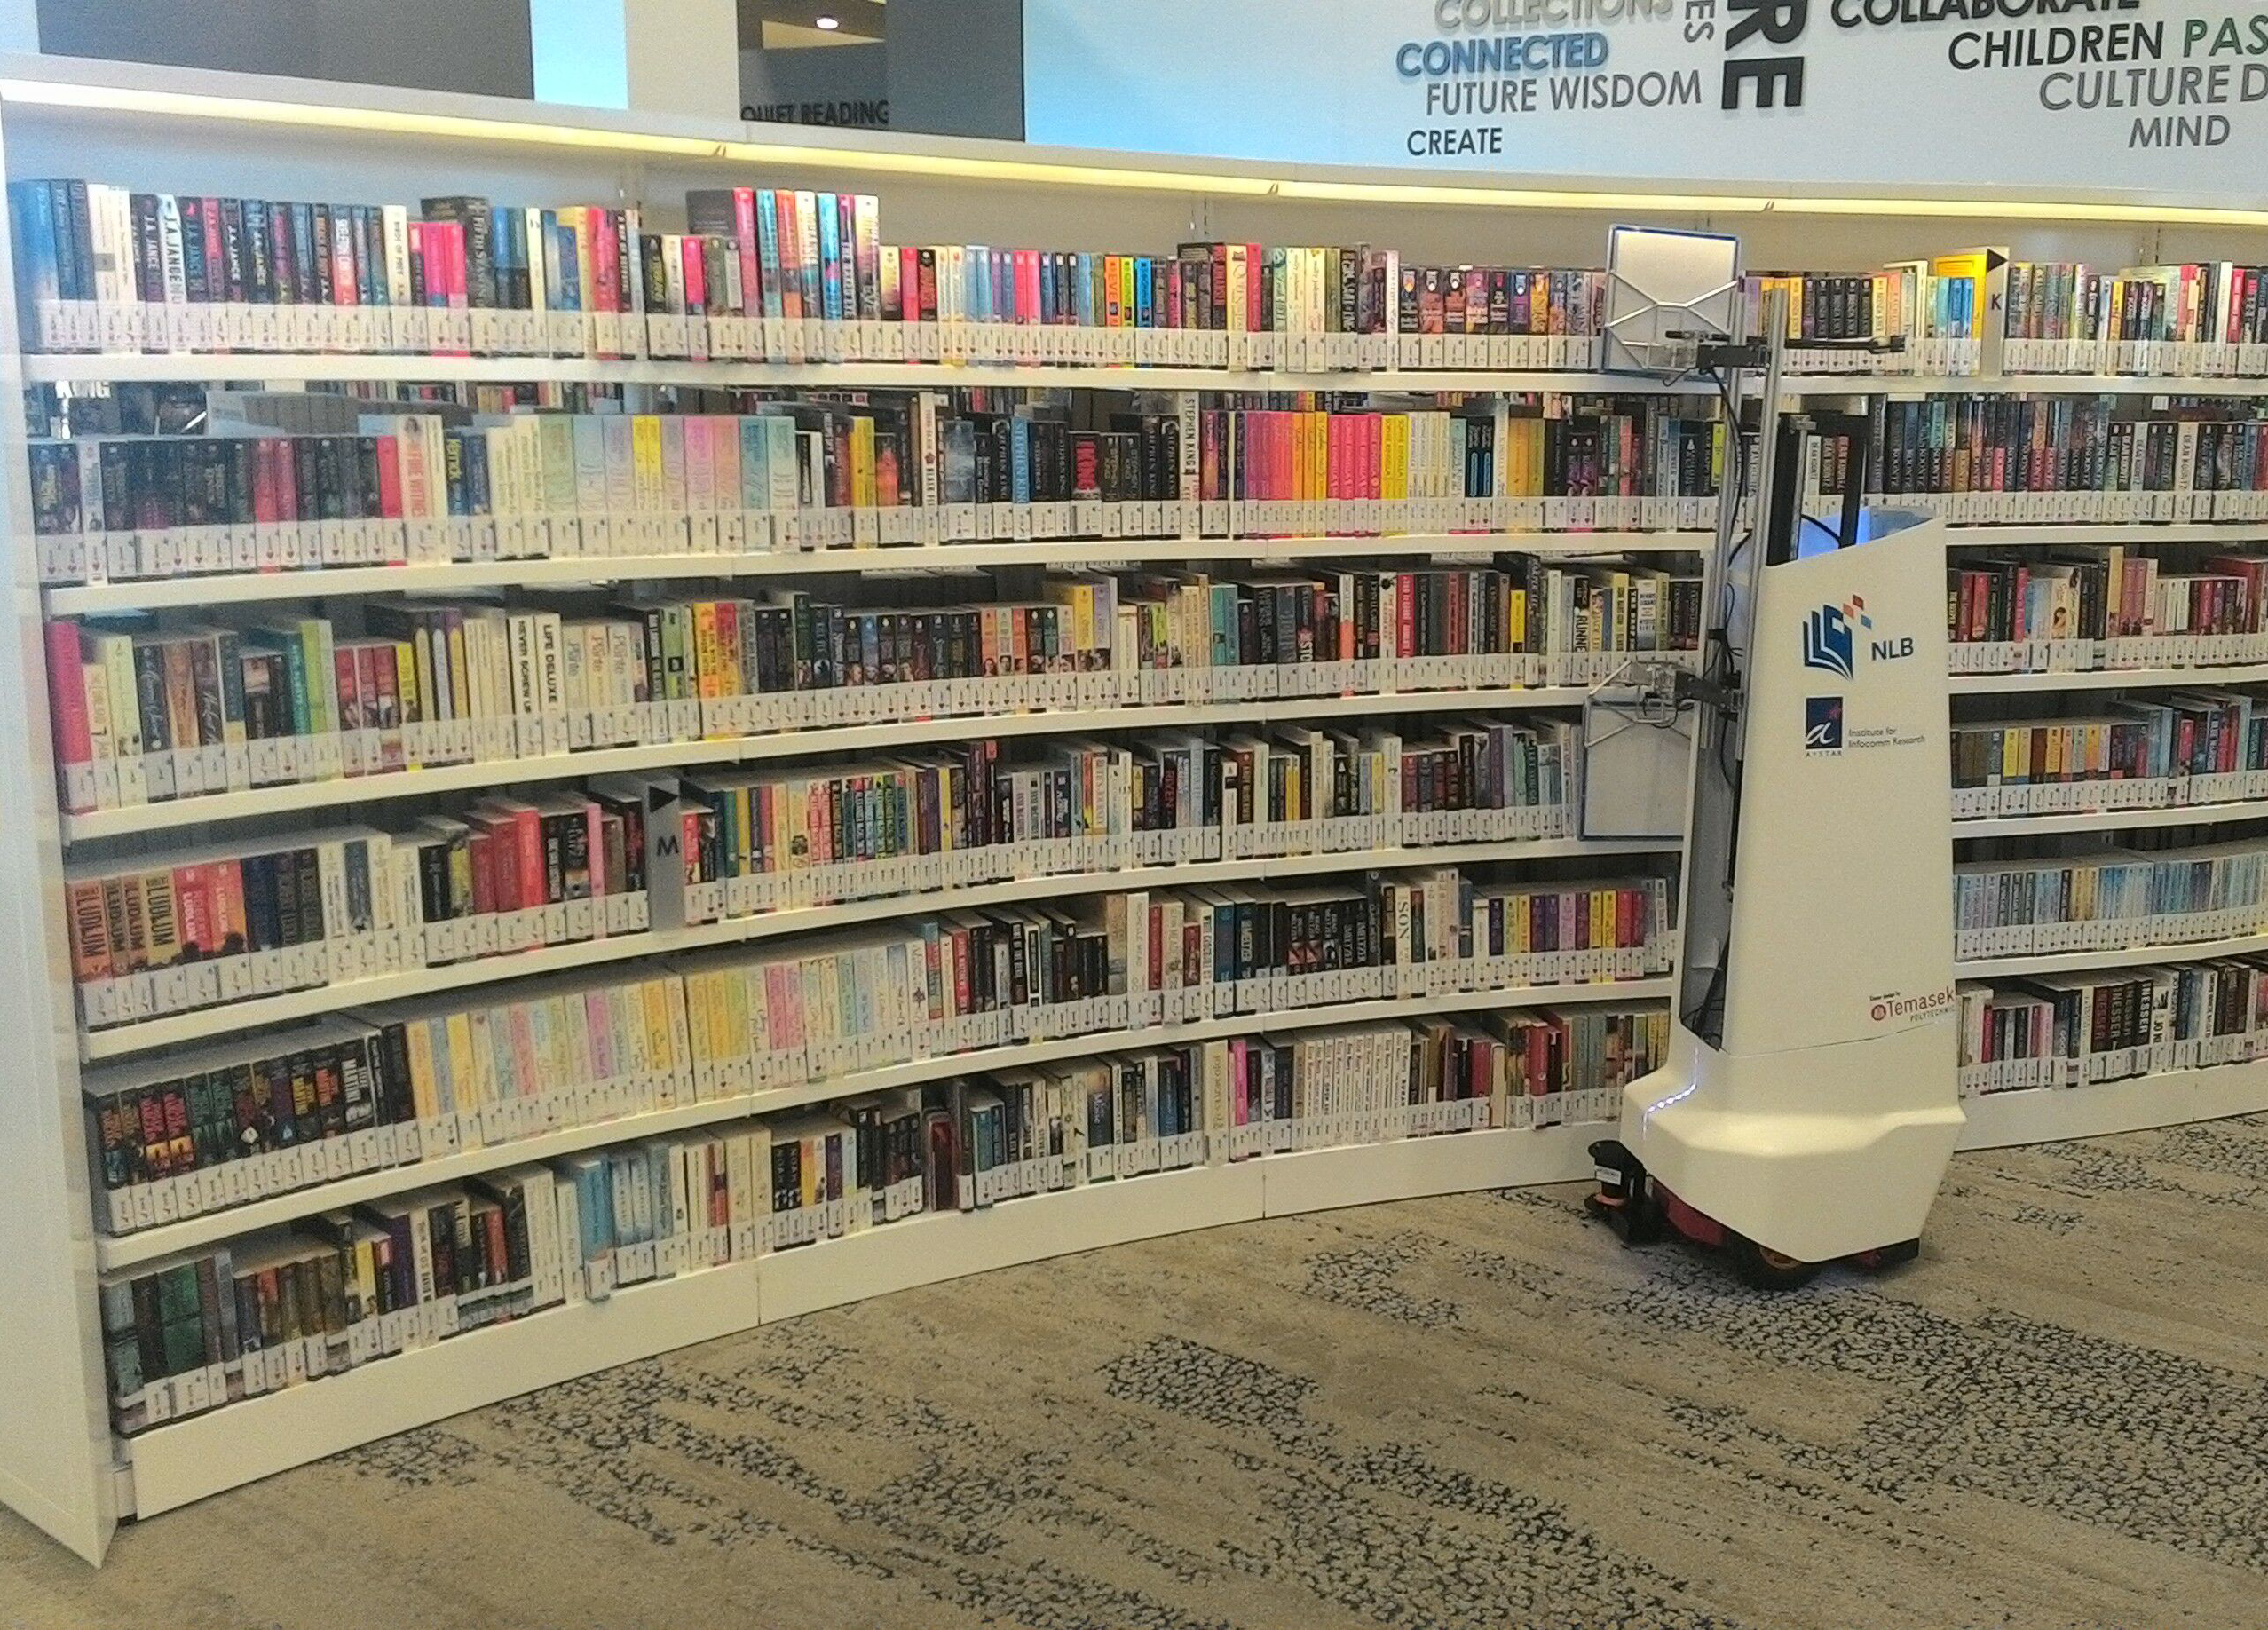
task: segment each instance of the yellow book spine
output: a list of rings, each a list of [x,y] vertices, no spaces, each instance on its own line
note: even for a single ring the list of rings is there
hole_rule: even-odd
[[[693,654],[697,681],[696,695],[701,700],[711,700],[722,694],[719,684],[722,669],[722,658],[717,638],[715,601],[702,600],[693,603],[694,638]]]
[[[875,426],[872,419],[861,415],[853,422],[851,442],[853,488],[853,502],[857,506],[871,508],[877,505]]]
[[[633,416],[631,426],[633,488],[636,504],[642,510],[651,512],[661,510],[664,484],[661,424],[658,415],[640,415]]]

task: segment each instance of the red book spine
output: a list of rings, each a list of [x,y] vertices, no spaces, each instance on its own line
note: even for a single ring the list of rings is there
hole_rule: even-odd
[[[533,807],[515,811],[511,816],[517,836],[518,906],[525,909],[549,903],[541,817]]]
[[[58,759],[66,767],[90,764],[93,757],[79,628],[75,622],[59,620],[46,625],[50,695]],[[130,699],[118,699],[113,705],[130,705]],[[76,811],[82,801],[75,801],[68,805]]]
[[[923,316],[920,252],[917,247],[909,245],[899,248],[900,266],[899,280],[900,302],[899,320],[919,321]]]
[[[477,915],[493,914],[499,910],[497,847],[494,835],[486,827],[475,823],[467,843],[471,876],[472,911]]]
[[[706,278],[705,239],[688,233],[679,241],[684,287],[684,311],[688,315],[707,313],[708,297]]]
[[[205,249],[209,296],[210,302],[222,303],[243,298],[241,289],[233,289],[227,276],[223,241],[223,224],[220,201],[216,196],[202,199],[202,215]]]
[[[1261,245],[1247,244],[1246,249],[1246,288],[1247,304],[1246,324],[1248,331],[1258,333],[1267,330],[1272,322],[1272,313],[1267,309],[1264,298],[1262,270],[1265,263],[1265,250]]]
[[[273,524],[281,518],[277,487],[280,443],[273,439],[261,438],[254,440],[252,453],[253,476],[252,495],[255,524]]]
[[[735,246],[742,277],[742,314],[761,315],[763,312],[760,242],[755,212],[756,198],[755,188],[736,186],[733,193],[736,240]]]
[[[613,882],[605,871],[605,851],[603,808],[595,801],[586,801],[583,809],[586,828],[587,872],[589,895],[594,898],[603,898],[614,891]]]
[[[334,671],[336,721],[340,732],[358,731],[362,727],[362,699],[352,646],[340,645],[334,649]]]
[[[214,930],[211,889],[206,865],[194,865],[176,869],[174,880],[183,961],[204,960],[218,947]]]
[[[400,471],[400,441],[398,436],[385,435],[377,438],[376,446],[380,517],[389,520],[403,518],[402,484]]]
[[[300,519],[297,508],[296,454],[296,444],[291,439],[282,438],[271,442],[273,453],[273,518],[279,522],[295,522]]]

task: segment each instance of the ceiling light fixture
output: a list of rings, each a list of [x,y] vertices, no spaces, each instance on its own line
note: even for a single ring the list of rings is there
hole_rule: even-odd
[[[841,27],[839,20],[832,15],[822,14],[815,18],[815,27],[823,31],[835,31]]]

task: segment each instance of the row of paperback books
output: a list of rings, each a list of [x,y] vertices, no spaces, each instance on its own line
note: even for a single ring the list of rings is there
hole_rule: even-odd
[[[2066,550],[2045,557],[1961,556],[1948,569],[1949,661],[1953,672],[2098,671],[2110,669],[2225,666],[2268,659],[2268,557],[2203,551],[2199,565],[2185,569],[2124,545]]]
[[[2251,691],[2216,689],[2171,692],[2158,698],[2122,698],[2087,713],[1954,724],[1952,733],[1954,813],[1956,819],[2043,815],[2098,811],[2202,806],[2268,798],[2268,711]]]
[[[2268,374],[2268,311],[2263,311],[2264,268],[2229,262],[2200,262],[2131,267],[2114,272],[2081,263],[2013,262],[2003,249],[1979,249],[1931,260],[1898,263],[1874,273],[1763,273],[1749,279],[1748,333],[1762,331],[1764,295],[1780,289],[1788,295],[1786,334],[1791,368],[1806,373],[1961,375],[2061,374],[2256,377]],[[1848,348],[1850,342],[1869,342],[1890,350]]]
[[[624,793],[557,791],[526,799],[483,798],[461,817],[423,816],[394,832],[357,826],[170,851],[159,855],[71,862],[64,882],[75,977],[87,1028],[125,1025],[241,1000],[352,984],[411,969],[646,931],[651,923],[644,814],[634,787]]]
[[[1203,780],[1169,809],[1180,827],[1147,828],[1170,813],[1163,793],[1136,806],[1127,751],[1075,746],[1004,763],[990,741],[955,755],[711,786],[712,804],[671,805],[672,786],[623,778],[530,801],[481,798],[459,816],[424,815],[397,832],[359,826],[120,859],[74,861],[67,869],[67,908],[83,1023],[98,1030],[295,990],[338,989],[408,969],[514,956],[531,948],[765,914],[929,890],[970,888],[1043,875],[1103,880],[1132,867],[1260,855],[1273,843],[1311,854],[1352,828],[1314,818],[1268,821],[1270,787],[1249,795],[1236,781],[1237,748],[1202,764]],[[1462,829],[1542,824],[1545,817],[1468,811],[1405,812],[1393,835],[1446,849]],[[1247,806],[1257,814],[1249,828],[1235,819]],[[642,823],[647,849],[631,846]],[[1564,830],[1565,805],[1550,818]]]
[[[1961,961],[2185,945],[2268,933],[2268,843],[2249,838],[2197,847],[2149,847],[2146,835],[2131,846],[2090,846],[2046,856],[1960,863],[1955,868],[1956,958]]]
[[[1962,1088],[1968,1094],[2066,1088],[2253,1061],[2268,1056],[2268,962],[2257,958],[2232,959],[2018,981],[1963,984],[1959,986]]]
[[[2126,417],[2117,398],[1952,395],[1878,402],[1872,407],[1877,458],[1871,502],[1935,514],[1956,525],[2252,522],[2268,518],[2268,422],[2233,415],[2226,403],[2150,418]],[[1851,476],[1848,440],[1821,438],[1806,472],[1814,499],[1846,491]]]
[[[684,195],[685,231],[653,231],[641,209],[509,207],[462,195],[406,204],[303,203],[132,191],[75,178],[13,182],[8,190],[29,345],[46,351],[293,351],[803,360],[989,361],[1300,368],[1474,367],[1579,369],[1595,367],[1607,274],[1595,269],[1404,265],[1393,249],[1192,241],[1164,255],[884,243],[873,196],[765,188],[699,189]]]
[[[1571,836],[1577,798],[1577,725],[1565,722],[1535,725],[1452,723],[1411,740],[1385,730],[1357,733],[1290,726],[1268,735],[1177,733],[1126,746],[1065,743],[1029,770],[1001,761],[995,740],[932,756],[782,771],[707,773],[646,783],[654,821],[674,820],[683,857],[684,897],[660,902],[662,921],[702,922],[916,890],[972,885],[1021,874]],[[660,885],[674,897],[675,872]]]
[[[520,1167],[318,1216],[293,1228],[261,1231],[106,1279],[99,1294],[114,1421],[128,1434],[551,1308],[953,1209],[973,1210],[1099,1183],[1316,1149],[1381,1144],[1410,1137],[1609,1118],[1621,1086],[1665,1055],[1665,1014],[1586,1012],[1479,1017],[1245,1038],[1021,1068]]]
[[[945,392],[876,393],[859,402],[769,400],[743,414],[519,412],[465,416],[344,397],[336,433],[290,434],[229,423],[195,437],[83,435],[32,444],[34,520],[43,581],[59,583],[239,571],[572,557],[767,554],[991,540],[1161,536],[1381,535],[1407,531],[1694,529],[1713,524],[1724,448],[1717,422],[1660,400],[1498,397],[1453,409],[1404,406],[1207,407],[1192,392],[1176,413],[1111,413],[1087,429],[1063,407],[970,409]]]
[[[109,1232],[127,1233],[350,1176],[645,1114],[837,1082],[856,1088],[859,1074],[968,1052],[1389,1000],[1561,985],[1584,1002],[1606,985],[1664,972],[1668,955],[1663,883],[1552,888],[1497,884],[1446,870],[1333,889],[1148,890],[1061,909],[1026,907],[960,914],[832,936],[793,949],[718,951],[643,971],[550,978],[483,1002],[430,999],[91,1073],[83,1083]],[[1537,1090],[1565,1083],[1542,1070]]]
[[[995,573],[868,581],[857,605],[780,589],[749,598],[653,599],[563,613],[538,604],[360,599],[338,619],[287,612],[211,621],[138,614],[46,624],[50,694],[64,806],[75,812],[471,762],[514,762],[595,748],[772,736],[781,732],[976,715],[1600,683],[1636,656],[1689,663],[1698,653],[1701,582],[1657,568],[1506,554],[1491,566],[1216,576],[1198,570],[1053,574],[1025,596]]]

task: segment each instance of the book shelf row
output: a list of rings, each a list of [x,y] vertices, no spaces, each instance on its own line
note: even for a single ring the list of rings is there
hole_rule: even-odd
[[[394,778],[460,763],[570,757],[576,750],[786,736],[810,729],[924,721],[942,716],[1397,694],[1409,692],[1547,689],[1603,682],[1634,659],[1689,667],[1698,657],[1700,580],[1631,563],[1563,564],[1510,557],[1490,566],[1219,578],[1202,573],[1049,575],[1023,593],[989,575],[858,587],[868,603],[843,605],[790,589],[753,598],[646,599],[568,607],[386,599],[345,607],[346,615],[49,621],[46,637],[63,804],[74,815],[312,780]]]
[[[877,393],[850,403],[807,396],[747,402],[740,412],[640,412],[604,398],[589,411],[478,411],[429,401],[260,393],[238,403],[206,391],[203,435],[146,434],[176,415],[168,405],[57,403],[31,453],[43,579],[51,583],[265,569],[669,553],[733,557],[977,541],[1576,529],[1699,530],[1712,524],[1723,447],[1712,403],[1693,412],[1643,397],[1491,399],[1442,406],[1332,397],[1333,405],[1212,406],[1190,391],[1164,411],[1102,413],[1053,392],[957,391]]]
[[[885,934],[756,962],[714,957],[612,981],[582,975],[543,982],[484,1003],[429,1002],[91,1072],[86,1081],[89,1146],[98,1163],[99,1263],[113,1269],[365,1199],[623,1142],[1004,1070],[1304,1030],[1516,1009],[1545,1016],[1533,1079],[1564,1085],[1569,1017],[1594,1006],[1648,1012],[1669,990],[1659,976],[1525,985],[1509,982],[1507,960],[1442,955],[1413,969],[1373,966],[1221,978],[1176,944],[1160,945],[1158,973],[1118,979],[1119,994],[1043,999],[1039,976],[994,965],[1029,925],[1012,917]],[[874,1016],[826,982],[935,945],[944,973],[966,973],[968,989],[944,982],[931,1009]],[[1210,931],[1191,903],[1164,896],[1132,906],[1158,922],[1153,944]],[[1658,945],[1641,965],[1666,966]]]
[[[27,351],[470,352],[526,355],[931,360],[1520,368],[1592,367],[1600,354],[1608,276],[1597,269],[1405,263],[1394,249],[1196,241],[1161,255],[882,242],[880,202],[873,195],[748,186],[687,190],[668,231],[656,207],[503,205],[462,194],[407,203],[297,202],[154,192],[67,178],[10,183]],[[2268,327],[2258,268],[2213,261],[2106,271],[2078,264],[2015,262],[2003,250],[1983,249],[1865,272],[1758,273],[1742,281],[1750,332],[1760,325],[1767,291],[1787,295],[1787,336],[1798,368],[1956,374],[2022,369],[2215,375],[2268,371]]]
[[[875,922],[921,910],[989,910],[1040,900],[1070,899],[1174,886],[1199,887],[1374,872],[1385,874],[1521,860],[1552,860],[1671,851],[1675,844],[1635,841],[1588,842],[1520,840],[1506,843],[1138,866],[1087,874],[1023,875],[1003,882],[942,890],[924,896],[894,895],[674,927],[661,926],[360,977],[341,984],[310,983],[314,970],[328,971],[328,960],[273,951],[223,954],[228,972],[206,962],[136,969],[107,981],[115,1010],[131,1014],[146,1002],[150,1015],[84,1031],[79,1048],[89,1063],[232,1034],[247,1029],[510,980]],[[361,966],[390,947],[399,952],[405,936],[356,932],[344,938]],[[173,866],[146,871],[119,868],[139,882],[144,898],[152,878],[173,879]],[[138,890],[122,886],[115,893],[122,906]],[[204,1001],[217,981],[223,1000]],[[230,997],[249,980],[250,993]]]
[[[834,1110],[747,1118],[720,1128],[633,1143],[309,1217],[294,1229],[250,1233],[104,1280],[104,1340],[115,1425],[126,1435],[561,1305],[897,1223],[926,1212],[964,1211],[1156,1173],[1417,1137],[1602,1120],[1622,1086],[1666,1056],[1668,1014],[1586,1009],[1567,1016],[1514,1013],[1259,1035],[1004,1072],[852,1101]]]

